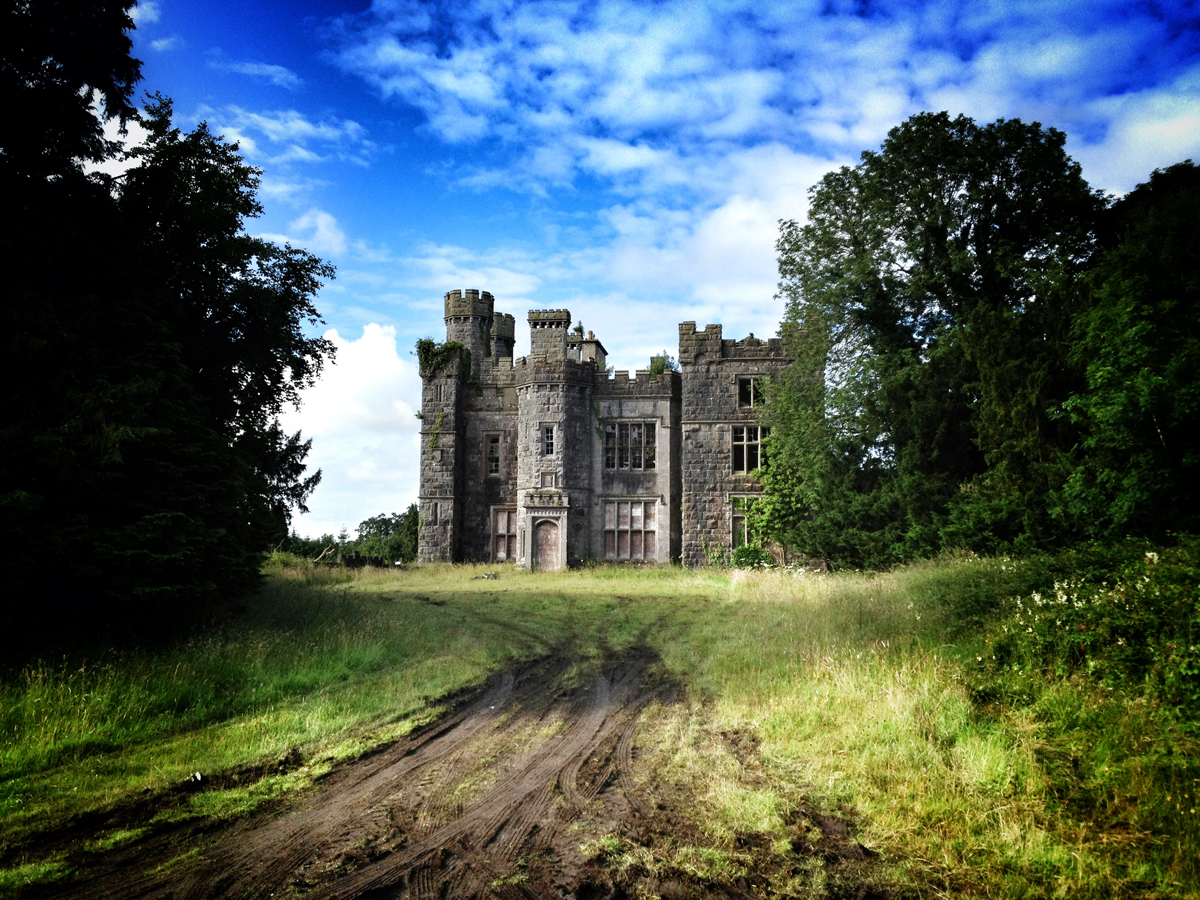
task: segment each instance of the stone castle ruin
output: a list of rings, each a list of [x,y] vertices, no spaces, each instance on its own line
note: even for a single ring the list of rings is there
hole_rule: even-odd
[[[598,559],[701,565],[746,541],[745,509],[760,492],[752,474],[763,460],[761,443],[766,431],[755,415],[761,396],[756,381],[787,366],[780,339],[724,340],[720,324],[697,331],[694,321],[679,324],[679,371],[608,374],[605,348],[592,332],[573,331],[568,310],[530,310],[531,353],[514,360],[515,320],[494,310],[494,296],[478,289],[445,293],[446,340],[464,349],[422,361],[419,560],[423,561],[512,562],[531,569],[554,570]]]

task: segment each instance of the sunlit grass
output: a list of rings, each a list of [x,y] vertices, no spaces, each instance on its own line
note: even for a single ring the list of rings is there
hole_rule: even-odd
[[[30,664],[0,683],[0,827],[9,846],[87,809],[104,809],[139,792],[176,786],[192,771],[211,773],[267,764],[256,780],[184,798],[158,813],[164,819],[183,816],[234,817],[300,789],[335,764],[439,714],[441,699],[517,661],[557,652],[574,655],[579,683],[606,654],[644,643],[659,652],[663,673],[685,688],[682,702],[651,707],[641,717],[642,770],[685,791],[708,845],[671,848],[664,856],[620,842],[592,848],[618,868],[681,869],[699,877],[733,877],[746,863],[735,842],[744,834],[762,834],[791,874],[775,886],[780,893],[821,895],[825,881],[820,861],[795,857],[795,811],[806,802],[854,820],[861,843],[880,854],[893,881],[927,895],[1008,897],[1149,894],[1196,897],[1194,748],[1153,705],[1132,703],[1084,683],[1046,683],[1031,703],[983,704],[971,691],[995,601],[1023,590],[1019,565],[963,557],[876,574],[609,568],[534,574],[506,567],[444,566],[349,572],[312,567],[277,570],[240,618],[223,629],[172,648]],[[0,872],[0,886],[61,876],[65,864],[57,858]],[[1186,760],[1172,770],[1156,754],[1155,742]],[[1074,784],[1094,793],[1074,801],[1063,794]],[[754,739],[750,751],[735,749],[730,734]],[[285,756],[294,760],[282,771],[267,769]]]

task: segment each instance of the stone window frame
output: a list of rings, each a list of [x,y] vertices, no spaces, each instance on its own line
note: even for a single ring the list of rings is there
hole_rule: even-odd
[[[747,515],[751,506],[764,496],[760,494],[751,494],[742,493],[729,495],[730,549],[735,550],[741,545],[750,541],[751,536],[747,521]]]
[[[657,457],[658,421],[641,419],[606,422],[604,426],[604,471],[655,471]],[[634,439],[634,429],[638,429],[638,439]]]
[[[439,523],[439,501],[434,500],[430,502],[429,509],[428,524],[431,526],[437,526]]]
[[[555,426],[552,424],[543,424],[539,426],[539,439],[540,455],[544,457],[550,457],[555,455],[556,443]]]
[[[503,435],[498,432],[489,432],[484,435],[483,472],[484,477],[498,477],[503,474],[502,465]],[[494,456],[491,452],[494,445],[496,451]]]
[[[762,442],[770,433],[770,427],[751,423],[735,423],[730,426],[731,471],[735,474],[750,474],[756,469],[765,467],[767,459],[762,449]],[[750,464],[753,459],[754,465]]]
[[[494,562],[515,562],[518,558],[518,546],[519,520],[517,506],[491,506],[490,511],[489,558]],[[503,554],[499,553],[502,539],[504,550]],[[504,530],[500,529],[502,514]]]
[[[660,497],[647,497],[612,496],[601,498],[602,529],[605,559],[635,561],[656,561],[658,557],[658,524],[661,519]],[[625,517],[620,516],[622,511],[626,513]]]
[[[737,392],[737,404],[739,409],[752,409],[762,405],[764,398],[758,383],[767,379],[767,375],[741,375],[736,378]]]

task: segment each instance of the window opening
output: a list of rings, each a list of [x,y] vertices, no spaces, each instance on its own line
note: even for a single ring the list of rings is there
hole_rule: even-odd
[[[436,500],[430,503],[429,525],[437,525],[439,517],[439,504]]]
[[[613,500],[604,502],[605,557],[609,559],[656,559],[656,501],[623,501]]]
[[[516,559],[517,539],[517,513],[515,509],[494,509],[493,514],[493,560],[498,562],[509,561]]]
[[[656,425],[650,422],[605,424],[605,469],[642,470],[652,470],[656,468]]]
[[[542,431],[542,455],[549,456],[554,454],[554,426],[543,426]]]
[[[731,502],[731,536],[732,548],[736,550],[740,546],[751,542],[755,535],[749,523],[749,515],[753,510],[758,498],[748,497],[732,497]]]
[[[770,433],[769,427],[752,425],[733,425],[732,430],[732,471],[736,473],[749,473],[766,465],[767,459],[761,443]]]
[[[763,401],[761,386],[763,379],[759,377],[739,377],[738,382],[738,407],[743,408],[752,408],[762,405]]]
[[[490,435],[487,437],[486,460],[486,475],[496,475],[500,474],[500,436],[496,435]]]

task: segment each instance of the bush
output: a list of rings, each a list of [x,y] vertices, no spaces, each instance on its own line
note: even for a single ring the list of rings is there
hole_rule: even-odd
[[[1164,549],[1144,542],[1128,541],[1113,547],[1092,546],[1060,556],[1061,570],[1072,574],[1058,578],[1048,592],[1035,591],[1011,600],[992,654],[996,666],[1018,675],[1036,672],[1065,676],[1082,671],[1104,686],[1149,694],[1164,703],[1187,712],[1200,712],[1200,536],[1183,536],[1176,546]]]
[[[732,558],[732,565],[736,568],[753,568],[761,566],[771,566],[775,561],[768,550],[748,544],[743,544],[735,549]]]

